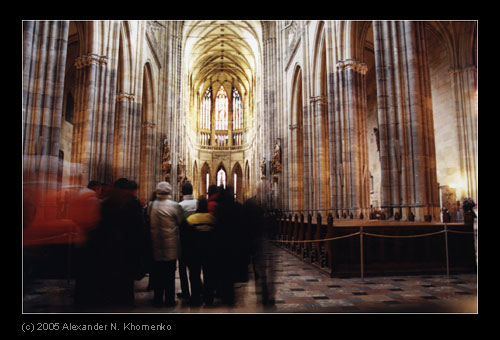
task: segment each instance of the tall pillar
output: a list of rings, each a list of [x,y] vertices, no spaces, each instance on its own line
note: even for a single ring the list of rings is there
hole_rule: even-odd
[[[315,182],[313,194],[314,202],[313,206],[319,208],[317,209],[328,211],[330,208],[330,174],[329,151],[328,124],[327,110],[328,108],[326,96],[320,95],[321,96],[312,97],[311,102],[314,130],[313,134],[314,138],[312,151],[314,164],[312,168],[314,169],[313,178],[315,178]]]
[[[378,101],[378,118],[380,138],[381,180],[381,208],[389,215],[399,212],[405,220],[412,212],[418,221],[428,216],[435,220],[439,219],[439,204],[437,180],[432,107],[429,70],[427,55],[424,22],[411,22],[377,21],[373,23]]]
[[[97,152],[101,131],[99,127],[102,115],[99,111],[100,107],[100,90],[103,71],[107,63],[107,57],[94,54],[81,55],[76,59],[75,64],[77,71],[77,92],[75,102],[75,107],[74,126],[72,152],[72,161],[87,166],[82,171],[82,184],[91,179],[99,179],[99,168],[103,163]]]
[[[212,92],[211,101],[211,110],[210,114],[211,124],[211,141],[210,145],[214,146],[216,145],[215,138],[215,129],[216,131],[215,124],[215,104],[216,100],[217,88],[214,92],[213,84],[212,82],[210,86],[211,88],[211,94]]]
[[[22,127],[23,137],[23,163],[25,179],[35,180],[55,185],[57,176],[64,84],[65,69],[69,26],[69,21],[25,21],[23,25],[23,123]]]
[[[366,123],[366,102],[365,77],[367,70],[367,66],[358,60],[348,59],[337,63],[336,81],[337,89],[335,125],[336,132],[334,137],[336,146],[335,165],[337,172],[336,194],[337,198],[336,207],[349,215],[351,213],[358,218],[362,212],[365,217],[369,212],[369,180]]]
[[[114,157],[113,162],[113,175],[114,179],[125,177],[127,178],[131,176],[131,166],[130,162],[131,154],[131,144],[132,142],[130,133],[131,131],[130,126],[133,126],[132,122],[133,118],[134,95],[126,93],[119,93],[116,98],[117,103],[116,106],[116,120],[113,150]]]
[[[457,117],[459,137],[460,167],[460,177],[465,183],[465,187],[461,188],[460,196],[464,196],[472,198],[477,204],[478,200],[477,191],[478,167],[478,160],[477,156],[478,152],[477,125],[477,70],[475,66],[472,65],[464,67],[459,67],[449,70],[452,82],[453,92],[453,104]]]
[[[233,96],[233,85],[230,90],[228,94],[228,124],[227,128],[228,138],[228,146],[233,146]]]

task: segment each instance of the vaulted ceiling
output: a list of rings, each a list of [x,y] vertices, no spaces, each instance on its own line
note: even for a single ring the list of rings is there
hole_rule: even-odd
[[[209,20],[205,21],[185,21],[183,30],[185,58],[187,71],[190,78],[191,88],[202,93],[211,81],[218,81],[235,80],[243,92],[250,93],[254,84],[261,57],[260,44],[262,33],[261,23],[257,21],[236,21],[224,20],[220,21]]]

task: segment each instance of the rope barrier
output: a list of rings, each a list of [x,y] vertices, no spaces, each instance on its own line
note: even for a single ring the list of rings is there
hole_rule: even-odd
[[[363,232],[363,235],[385,238],[412,238],[425,237],[439,234],[447,232],[462,234],[473,234],[473,232],[469,232],[449,230],[442,230],[437,232],[415,235],[384,235],[376,234],[365,232]],[[309,243],[329,241],[341,239],[351,237],[360,234],[362,232],[357,232],[355,233],[338,237],[324,239],[314,240],[274,240],[274,242],[283,243]]]
[[[460,231],[450,230],[446,230],[449,232],[461,234],[474,234],[474,232],[468,232]]]
[[[360,262],[361,280],[364,281],[364,272],[363,235],[385,238],[414,238],[425,237],[445,233],[446,260],[446,274],[449,278],[450,270],[448,250],[448,232],[460,234],[475,234],[475,232],[458,231],[454,230],[449,230],[445,222],[443,230],[435,232],[416,235],[385,235],[363,232],[363,226],[360,226],[360,231],[355,233],[338,237],[329,238],[317,240],[275,240],[275,242],[280,243],[309,243],[329,241],[345,238],[351,237],[356,235],[360,235]]]
[[[322,239],[318,240],[274,240],[274,242],[291,243],[310,243],[319,242],[328,241],[346,238],[361,234],[359,233],[361,232],[358,232],[354,233],[337,237],[333,238]]]
[[[441,231],[431,233],[416,235],[385,235],[375,234],[364,232],[364,235],[372,236],[376,237],[387,238],[414,238],[430,236],[446,232],[443,230]]]

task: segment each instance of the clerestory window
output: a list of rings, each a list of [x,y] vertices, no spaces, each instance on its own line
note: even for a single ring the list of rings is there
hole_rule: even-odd
[[[238,146],[243,145],[244,120],[242,98],[237,89],[233,87],[230,98],[223,85],[221,85],[215,94],[215,101],[212,97],[212,88],[208,87],[204,94],[201,102],[199,120],[199,144],[206,146],[214,146],[221,147]],[[229,125],[231,121],[233,125]]]

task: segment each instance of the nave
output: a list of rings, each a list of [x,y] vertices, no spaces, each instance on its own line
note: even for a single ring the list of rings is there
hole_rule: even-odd
[[[24,291],[24,313],[146,313],[160,314],[165,313],[200,313],[204,314],[219,313],[345,313],[477,313],[477,274],[434,275],[366,277],[363,281],[359,277],[343,278],[332,278],[312,265],[305,263],[285,250],[271,245],[266,252],[273,266],[273,276],[268,282],[275,292],[275,305],[271,307],[264,307],[258,302],[252,266],[249,266],[249,282],[235,284],[236,303],[234,307],[223,306],[216,300],[213,307],[191,307],[179,301],[175,307],[156,308],[152,306],[153,292],[147,290],[148,277],[135,282],[135,308],[118,310],[83,311],[75,309],[73,302],[74,281],[61,279],[53,280],[34,280]],[[180,294],[180,283],[177,271],[176,280],[176,291]]]

